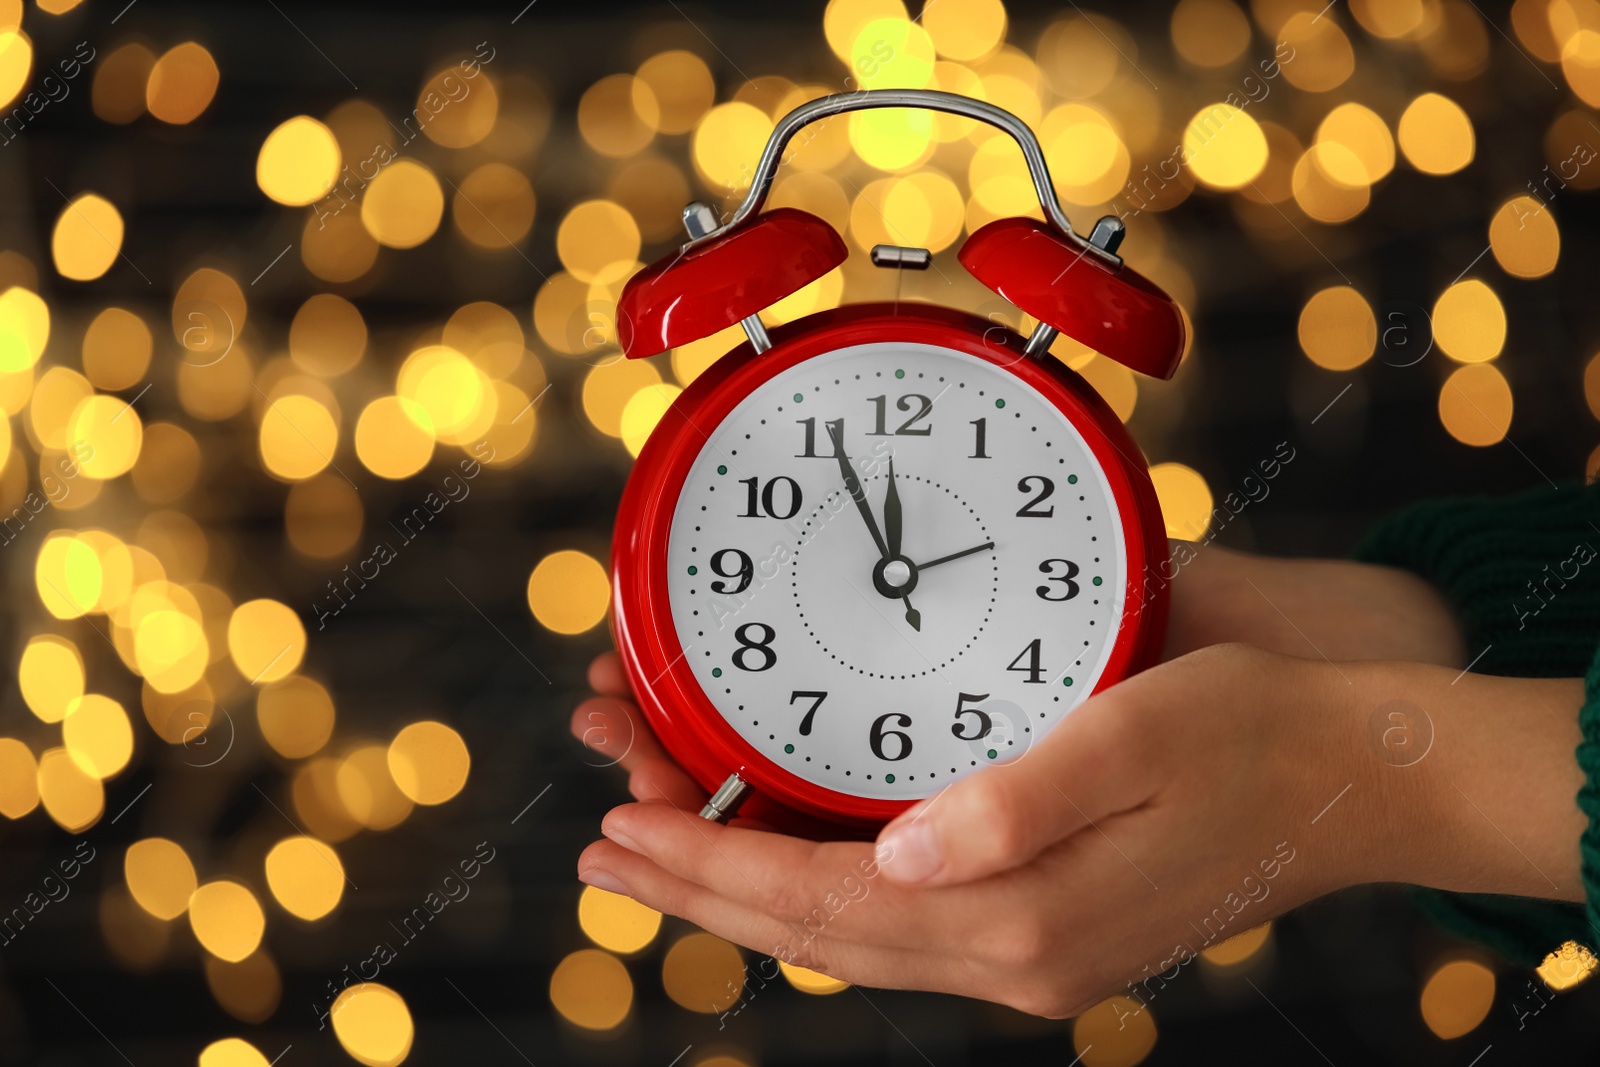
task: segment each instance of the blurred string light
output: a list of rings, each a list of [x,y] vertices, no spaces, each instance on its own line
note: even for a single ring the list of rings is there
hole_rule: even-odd
[[[626,1019],[632,1004],[634,989],[626,967],[613,954],[597,949],[582,949],[568,955],[559,962],[552,973],[549,985],[549,995],[552,1005],[565,1020],[586,1030],[599,1031],[614,1029]]]
[[[1101,1002],[1076,1017],[1072,1025],[1072,1041],[1080,1061],[1087,1067],[1132,1067],[1145,1059],[1154,1047],[1158,1036],[1153,1012],[1149,1006],[1130,997],[1118,995]]]
[[[586,935],[600,947],[615,953],[630,954],[642,951],[654,941],[661,927],[662,917],[660,913],[626,896],[605,891],[592,886],[586,886],[580,895],[577,912],[579,924]]]
[[[1493,1004],[1496,986],[1495,973],[1482,963],[1472,959],[1456,959],[1439,964],[1426,979],[1419,998],[1419,1008],[1423,1021],[1436,1036],[1445,1039],[1460,1037],[1474,1030],[1487,1016]]]
[[[329,1009],[335,1035],[346,1053],[365,1067],[394,1067],[408,1058],[416,1029],[409,1009],[401,995],[387,986],[372,981],[349,986],[341,992]]]

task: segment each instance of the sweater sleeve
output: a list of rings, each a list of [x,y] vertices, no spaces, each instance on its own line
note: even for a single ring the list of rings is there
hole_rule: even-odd
[[[1408,569],[1434,584],[1453,607],[1474,672],[1513,677],[1586,677],[1585,704],[1576,711],[1583,737],[1576,754],[1587,780],[1575,800],[1589,820],[1579,845],[1587,905],[1514,897],[1417,889],[1418,904],[1446,929],[1485,944],[1509,958],[1533,966],[1569,939],[1592,949],[1600,945],[1600,654],[1600,486],[1539,489],[1504,499],[1464,499],[1431,501],[1411,506],[1379,524],[1353,552],[1356,560]]]

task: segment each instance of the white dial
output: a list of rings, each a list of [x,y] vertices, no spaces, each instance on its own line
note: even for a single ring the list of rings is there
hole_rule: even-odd
[[[1115,642],[1126,579],[1124,535],[1113,493],[1083,436],[1059,410],[1013,374],[971,355],[927,344],[875,343],[843,348],[803,361],[756,388],[708,436],[688,475],[674,512],[668,551],[670,609],[685,658],[702,689],[733,729],[772,762],[820,786],[858,797],[904,800],[920,797],[979,767],[1016,758],[1095,688]]]

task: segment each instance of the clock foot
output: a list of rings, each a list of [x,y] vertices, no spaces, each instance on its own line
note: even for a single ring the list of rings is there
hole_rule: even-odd
[[[751,785],[736,773],[729,776],[700,812],[700,817],[715,822],[725,822],[733,817],[743,802],[747,799],[751,792]]]

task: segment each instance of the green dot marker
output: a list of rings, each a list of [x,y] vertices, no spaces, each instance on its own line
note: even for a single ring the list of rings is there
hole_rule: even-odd
[[[721,668],[713,668],[712,673],[713,677],[721,678],[722,672]]]
[[[794,751],[794,744],[787,744],[783,747],[786,754],[792,754]]]
[[[1002,410],[1005,406],[1005,400],[997,398],[995,401],[995,407]]]
[[[1100,576],[1095,576],[1092,580],[1092,584],[1096,586],[1100,586],[1103,584],[1103,580]]]
[[[988,758],[992,759],[997,758],[997,751],[993,749],[989,749],[987,753]]]
[[[1074,474],[1068,475],[1068,484],[1076,484],[1078,480],[1077,476]]]
[[[1073,684],[1073,680],[1070,676],[1064,677],[1064,685],[1067,687],[1071,687]]]
[[[692,565],[687,568],[687,573],[692,576],[698,573],[697,566]]]
[[[724,475],[727,473],[727,469],[726,465],[719,465],[717,468],[717,473],[720,475]]]
[[[903,379],[905,375],[904,369],[897,369],[895,372],[895,377],[898,379]],[[892,781],[892,776],[886,780]]]
[[[884,775],[885,782],[892,785],[895,781],[895,775],[891,773]]]
[[[795,393],[793,396],[794,403],[799,403],[803,402],[803,394],[799,393]]]

